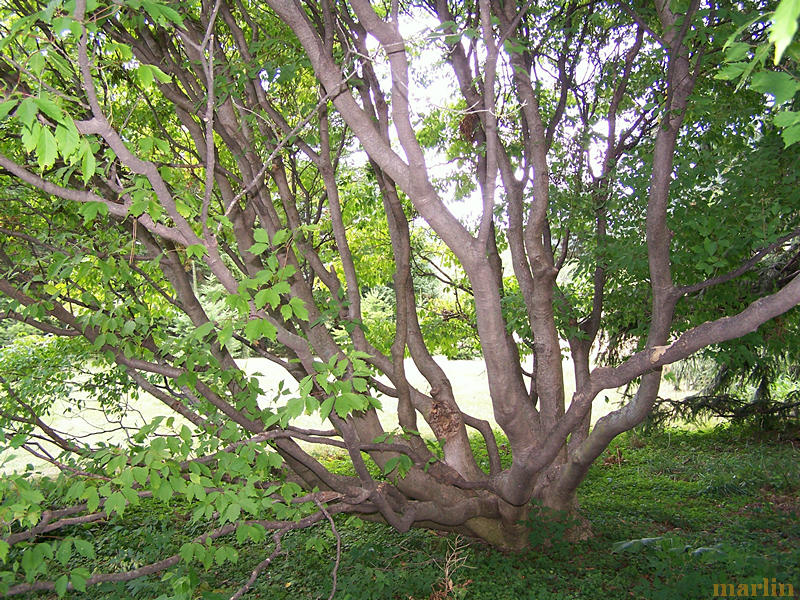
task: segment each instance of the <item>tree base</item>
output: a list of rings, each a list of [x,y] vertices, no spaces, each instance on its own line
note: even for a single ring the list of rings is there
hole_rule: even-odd
[[[576,499],[572,498],[557,508],[552,506],[552,502],[537,500],[522,507],[507,506],[502,519],[478,517],[469,520],[465,525],[468,534],[478,538],[498,550],[510,552],[517,552],[533,547],[549,548],[561,542],[572,543],[588,539],[593,535],[591,525],[587,518],[580,513]]]

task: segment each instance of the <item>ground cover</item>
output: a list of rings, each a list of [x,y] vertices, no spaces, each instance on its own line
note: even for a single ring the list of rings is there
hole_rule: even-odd
[[[556,542],[548,547],[536,546],[520,554],[501,554],[471,540],[419,530],[400,535],[386,526],[350,518],[335,519],[343,546],[335,598],[343,600],[464,598],[506,600],[667,598],[671,599],[714,598],[715,585],[770,585],[791,584],[800,595],[800,432],[765,435],[730,427],[707,431],[672,431],[644,436],[629,434],[616,441],[602,460],[595,464],[579,491],[580,504],[593,529],[593,538],[574,544]],[[92,540],[97,557],[83,559],[88,570],[129,569],[178,552],[186,541],[206,528],[207,523],[193,523],[188,506],[147,500],[110,521]],[[259,579],[248,597],[269,599],[328,598],[336,543],[329,526],[322,526],[288,535],[283,539],[284,552]],[[248,577],[254,564],[271,552],[271,541],[238,543],[232,536],[227,542],[238,553],[238,560],[205,573],[188,568],[198,585],[194,598],[213,600],[227,598]],[[171,592],[170,582],[153,577],[122,584],[91,588],[93,599],[156,598]],[[559,527],[542,521],[533,528],[533,537],[548,538]],[[331,468],[344,469],[348,463],[332,454],[325,459]],[[59,534],[79,538],[89,534],[77,526]],[[71,592],[66,598],[82,598],[82,594]]]

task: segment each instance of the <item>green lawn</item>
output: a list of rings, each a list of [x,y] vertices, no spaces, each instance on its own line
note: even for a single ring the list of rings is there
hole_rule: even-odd
[[[451,380],[455,396],[462,410],[475,417],[489,421],[493,427],[497,427],[490,403],[485,367],[482,360],[452,360],[436,357]],[[78,411],[63,401],[57,401],[44,421],[50,426],[73,435],[82,435],[85,442],[122,443],[125,436],[116,423],[109,425],[97,403],[87,399],[83,410]],[[282,381],[286,389],[294,391],[298,386],[282,368],[266,359],[252,358],[238,361],[248,374],[258,377],[264,393],[262,405],[267,407]],[[140,427],[159,415],[168,416],[173,415],[162,403],[148,394],[142,393],[140,398],[134,401],[122,398],[120,402],[127,402],[129,407],[122,421],[129,427]],[[0,473],[23,470],[30,463],[42,474],[56,474],[56,468],[28,454],[21,449],[13,453],[0,453]],[[592,422],[616,408],[622,397],[621,390],[607,390],[598,395],[593,405]],[[391,431],[398,427],[396,399],[379,395],[383,410],[378,414],[386,431]],[[406,370],[411,384],[426,393],[430,387],[409,358],[406,362]],[[314,415],[302,415],[293,423],[301,427],[328,429],[329,425]],[[567,402],[574,392],[574,382],[571,376],[571,360],[564,359],[566,378],[565,387]],[[663,382],[661,395],[679,397],[686,395],[687,391],[675,390],[669,382]],[[429,426],[420,417],[419,425],[422,435],[433,436]],[[177,431],[183,424],[192,425],[178,416],[175,420]],[[113,429],[111,433],[97,432]],[[57,455],[58,449],[52,448]]]
[[[465,539],[419,530],[400,535],[384,525],[337,518],[344,545],[336,599],[421,599],[466,598],[499,600],[534,599],[712,599],[714,584],[790,583],[800,595],[800,433],[767,436],[730,428],[703,432],[674,431],[642,437],[631,434],[621,437],[590,472],[579,493],[582,510],[593,526],[593,538],[573,545],[559,539],[518,554],[502,554]],[[184,507],[152,501],[130,509],[94,533],[78,527],[61,535],[85,536],[93,541],[99,557],[91,565],[100,570],[135,567],[178,551],[182,543],[206,527],[187,520]],[[260,579],[248,597],[281,600],[329,597],[334,539],[326,526],[285,536],[284,553]],[[196,598],[215,600],[227,598],[249,574],[253,566],[271,551],[270,544],[228,542],[239,550],[238,564],[196,574],[200,582]],[[86,596],[99,599],[130,598],[154,599],[169,588],[154,577],[124,585],[95,588]],[[447,565],[462,565],[450,574],[453,589],[445,596]],[[548,537],[548,524],[540,523],[535,530],[539,538]],[[330,457],[331,466],[343,464]]]

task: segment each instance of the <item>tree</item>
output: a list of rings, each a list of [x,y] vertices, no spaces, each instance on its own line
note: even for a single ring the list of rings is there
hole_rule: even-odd
[[[800,56],[800,45],[794,40],[800,18],[800,6],[793,0],[781,0],[773,12],[757,10],[738,28],[725,45],[728,64],[718,76],[727,79],[739,80],[739,87],[747,83],[751,89],[772,94],[778,105],[793,97],[800,89],[800,77],[797,69]],[[800,141],[800,113],[788,109],[774,114],[774,122],[782,131],[782,136],[787,147]],[[774,66],[780,65],[780,69],[765,69],[765,64],[770,55]],[[781,61],[785,53],[791,55],[792,61]],[[768,30],[768,37],[764,37],[763,32]]]
[[[800,303],[797,269],[765,290],[739,285],[763,259],[796,247],[799,215],[796,193],[771,194],[778,181],[755,179],[755,188],[739,206],[726,182],[749,167],[734,157],[771,132],[766,98],[715,79],[724,42],[745,19],[734,6],[692,2],[546,4],[431,0],[405,4],[209,1],[172,3],[149,0],[49,2],[18,0],[3,7],[2,74],[2,293],[4,314],[53,336],[80,337],[90,344],[100,364],[113,366],[180,419],[151,422],[122,446],[92,447],[46,426],[47,405],[26,404],[16,381],[5,381],[2,417],[12,444],[39,453],[71,475],[60,499],[72,505],[54,510],[19,475],[4,484],[4,522],[11,523],[0,552],[17,543],[29,557],[4,577],[10,593],[120,581],[197,561],[209,564],[209,545],[235,533],[261,540],[272,529],[275,545],[241,593],[276,555],[282,533],[347,512],[386,522],[401,531],[418,526],[458,531],[510,550],[527,544],[525,519],[541,510],[576,511],[575,489],[613,438],[643,422],[657,397],[663,366],[755,330]],[[78,570],[53,581],[36,579],[54,548],[35,539],[77,518],[90,523],[145,496],[184,498],[211,529],[174,556],[135,571],[92,575]],[[508,439],[513,463],[504,469],[490,424],[462,412],[446,374],[434,360],[419,318],[419,234],[447,252],[430,267],[458,294],[459,319],[475,330],[486,367],[495,419]],[[299,394],[269,401],[233,359],[231,340],[280,365],[299,382]],[[363,299],[389,264],[394,298],[393,342],[384,352],[364,324]],[[599,392],[638,380],[636,397],[590,427],[592,402]],[[300,443],[346,449],[355,475],[332,474]],[[591,368],[590,355],[603,335],[625,332],[615,363]],[[400,432],[384,432],[377,417],[378,393],[397,398]],[[447,197],[480,197],[478,222],[463,223],[447,208]],[[209,319],[211,300],[199,291],[197,276],[218,288],[228,309]],[[479,431],[489,455],[488,474],[476,462],[466,428]],[[330,430],[307,430],[291,424],[305,410],[329,419]],[[562,340],[573,358],[576,393],[565,400]],[[716,298],[702,323],[687,317],[686,304],[697,298]],[[437,108],[420,91],[435,78],[452,91]],[[429,393],[408,384],[404,357],[409,355],[430,385]],[[60,449],[58,458],[34,445],[43,437]],[[434,443],[418,435],[420,418],[431,426]],[[181,313],[194,325],[187,332],[172,326]],[[175,594],[184,593],[189,578],[177,577]],[[428,165],[444,160],[453,167],[439,172]],[[230,558],[223,545],[214,556]]]

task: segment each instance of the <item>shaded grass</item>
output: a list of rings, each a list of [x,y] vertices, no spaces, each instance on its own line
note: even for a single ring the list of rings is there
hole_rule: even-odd
[[[555,536],[546,548],[537,547],[515,554],[501,554],[474,541],[457,552],[465,564],[453,577],[453,586],[466,598],[502,600],[551,599],[712,598],[713,583],[761,583],[765,577],[800,588],[800,441],[753,437],[753,432],[729,428],[703,432],[672,431],[640,437],[630,433],[616,440],[605,456],[595,464],[578,492],[582,510],[591,523],[595,536],[573,545]],[[386,526],[341,516],[336,519],[344,547],[336,599],[427,599],[442,581],[443,565],[452,557],[453,537],[419,529],[401,535]],[[99,557],[90,564],[99,570],[131,568],[175,552],[204,526],[187,520],[180,505],[152,501],[128,509],[124,516],[99,529],[93,541]],[[248,598],[280,599],[327,598],[330,591],[334,539],[327,527],[321,525],[310,530],[288,534],[282,543],[286,551],[258,581]],[[270,543],[231,543],[239,552],[239,562],[207,572],[190,573],[199,583],[195,597],[210,600],[227,598],[271,550]],[[169,584],[152,577],[128,584],[92,588],[92,598],[156,598],[169,591]],[[350,463],[333,454],[325,459],[329,467],[346,472]],[[640,538],[657,538],[614,552],[616,542]],[[545,522],[536,524],[538,537],[547,538],[558,532]],[[90,531],[75,527],[69,534],[88,536]],[[482,440],[474,439],[475,448],[481,453]]]

